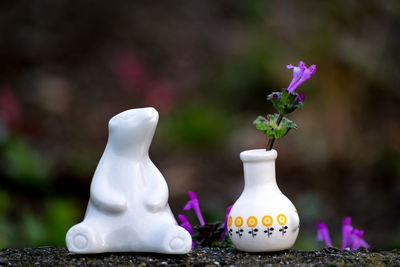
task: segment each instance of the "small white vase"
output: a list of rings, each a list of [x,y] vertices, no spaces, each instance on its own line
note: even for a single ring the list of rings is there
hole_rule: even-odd
[[[277,150],[256,149],[254,150],[243,151],[240,156],[244,166],[244,175],[245,183],[243,192],[231,209],[228,220],[228,233],[234,245],[238,250],[250,252],[259,252],[276,251],[288,249],[292,247],[297,237],[299,230],[299,217],[296,209],[292,203],[280,190],[277,185],[275,175],[275,161],[277,157]]]

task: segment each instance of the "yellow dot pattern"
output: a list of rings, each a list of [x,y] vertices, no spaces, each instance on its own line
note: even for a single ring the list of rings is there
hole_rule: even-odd
[[[229,216],[228,221],[228,227],[231,227],[232,226],[232,222],[233,222],[232,216]]]
[[[233,216],[230,216],[229,215],[227,225],[228,223],[228,227],[231,227],[233,223],[235,226],[239,228],[243,226],[244,222],[244,221],[243,217],[239,216],[238,216],[233,220]],[[271,227],[274,221],[273,217],[269,215],[266,215],[262,217],[261,222],[265,227]],[[258,222],[258,219],[254,216],[249,216],[246,221],[247,225],[247,226],[252,228],[257,226]],[[287,217],[283,214],[279,214],[276,219],[278,224],[282,225],[282,226],[286,224],[287,222]]]
[[[237,227],[241,227],[243,224],[243,218],[240,216],[236,217],[236,218],[234,222],[235,226]]]
[[[267,227],[271,226],[273,223],[273,218],[271,216],[267,215],[263,217],[262,220],[262,224]]]
[[[247,221],[247,225],[250,227],[254,227],[257,226],[258,220],[257,222],[257,218],[253,216],[249,216],[251,217],[248,217]]]
[[[277,220],[280,225],[285,225],[287,221],[287,219],[285,215],[284,214],[280,214],[277,216]]]

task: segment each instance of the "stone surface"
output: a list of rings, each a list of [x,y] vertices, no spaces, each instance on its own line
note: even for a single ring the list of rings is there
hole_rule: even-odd
[[[4,249],[0,251],[0,266],[132,266],[136,265],[145,266],[161,266],[214,265],[212,266],[225,265],[252,265],[275,266],[279,265],[300,266],[312,266],[316,265],[323,266],[327,265],[334,266],[400,266],[400,252],[396,250],[390,251],[371,250],[363,249],[352,251],[347,250],[343,251],[333,248],[311,251],[286,250],[281,252],[263,253],[256,253],[256,254],[240,252],[234,249],[228,248],[196,248],[186,255],[170,255],[143,253],[113,253],[86,255],[71,254],[66,248],[42,247],[38,248],[10,249]]]

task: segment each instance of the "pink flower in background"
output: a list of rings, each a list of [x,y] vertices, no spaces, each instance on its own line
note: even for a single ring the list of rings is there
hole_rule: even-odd
[[[112,67],[115,74],[123,89],[130,93],[143,97],[143,101],[145,105],[154,107],[162,112],[166,112],[170,110],[174,103],[174,97],[172,88],[165,82],[153,77],[151,73],[139,59],[130,51],[121,52],[121,53],[113,59]]]
[[[147,86],[148,80],[147,74],[145,69],[141,62],[140,62],[132,52],[128,51],[120,54],[114,58],[112,67],[118,79],[121,83],[124,89],[130,92],[135,92],[140,91],[143,87]]]
[[[199,202],[195,193],[190,191],[188,193],[190,200],[184,207],[183,210],[188,210],[193,209],[195,212],[201,225],[204,226],[205,224],[204,220],[201,213],[199,205]]]
[[[326,226],[323,222],[319,222],[317,225],[317,240],[320,241],[325,241],[326,247],[332,247],[332,245],[329,234],[328,230]]]
[[[311,65],[308,69],[306,66],[304,62],[300,61],[298,66],[297,67],[290,64],[285,67],[288,69],[293,69],[293,78],[287,89],[288,92],[291,93],[295,91],[298,86],[306,80],[310,78],[312,74],[314,74],[316,70],[316,65]]]
[[[225,219],[224,224],[224,229],[221,235],[221,240],[224,241],[225,239],[226,234],[228,229],[227,228],[228,220],[230,211],[231,211],[232,206],[229,206],[226,211]]]
[[[21,123],[22,119],[21,108],[17,99],[17,98],[9,85],[0,85],[0,120],[2,120],[5,125],[10,128],[16,128]]]
[[[163,111],[167,112],[172,108],[174,101],[173,91],[169,85],[168,87],[168,84],[161,82],[157,82],[159,83],[151,83],[145,90],[145,99],[146,105],[155,107],[156,108],[161,111]]]

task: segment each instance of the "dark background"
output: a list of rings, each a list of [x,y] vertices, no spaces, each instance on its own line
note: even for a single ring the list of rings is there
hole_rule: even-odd
[[[210,1],[22,1],[0,2],[0,248],[48,245],[65,246],[64,237],[68,228],[83,218],[88,199],[91,178],[105,146],[108,132],[107,123],[113,115],[130,108],[152,106],[159,110],[160,120],[150,153],[154,162],[164,175],[169,185],[171,207],[176,216],[187,201],[187,190],[193,190],[197,193],[206,221],[224,220],[226,207],[237,199],[243,187],[242,164],[238,155],[243,150],[266,147],[266,138],[251,125],[256,116],[273,112],[271,104],[266,101],[268,93],[288,87],[293,72],[284,68],[303,59],[307,65],[317,64],[317,73],[296,90],[307,94],[304,107],[289,116],[299,127],[277,142],[277,183],[299,210],[302,228],[295,248],[308,249],[322,247],[315,241],[317,221],[325,221],[329,227],[334,244],[339,247],[341,221],[346,216],[352,216],[354,227],[365,230],[365,240],[375,247],[390,249],[400,247],[400,126],[399,119],[400,87],[400,1],[367,1]],[[197,222],[192,212],[183,212],[193,224]]]

